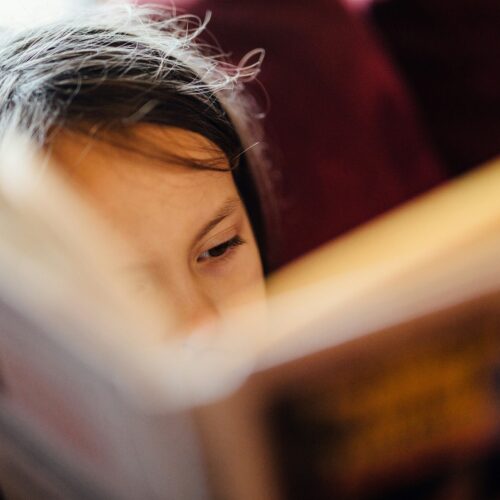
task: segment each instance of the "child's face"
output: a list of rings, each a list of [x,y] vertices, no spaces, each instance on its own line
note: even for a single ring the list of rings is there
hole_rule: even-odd
[[[52,154],[76,186],[115,229],[133,243],[141,259],[128,263],[127,270],[141,279],[147,275],[147,286],[165,287],[174,302],[174,307],[188,323],[196,323],[208,316],[220,314],[226,305],[248,287],[254,286],[254,294],[264,296],[263,273],[258,250],[246,210],[239,196],[231,173],[200,170],[159,161],[136,152],[125,147],[115,147],[105,142],[74,134],[60,133],[53,142]],[[149,125],[134,126],[134,141],[147,136],[148,143],[174,154],[200,160],[213,158],[216,147],[200,135],[180,129]]]

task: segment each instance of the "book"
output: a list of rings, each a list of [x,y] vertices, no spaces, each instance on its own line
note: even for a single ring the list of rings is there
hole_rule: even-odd
[[[0,485],[7,498],[203,499],[208,498],[249,499],[495,498],[500,496],[500,201],[500,161],[496,161],[421,197],[328,244],[270,277],[266,304],[242,301],[217,322],[192,332],[180,331],[166,296],[138,295],[116,264],[133,250],[113,235],[27,142],[14,136],[0,149]]]

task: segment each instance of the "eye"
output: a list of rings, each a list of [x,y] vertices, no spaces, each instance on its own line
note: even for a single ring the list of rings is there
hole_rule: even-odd
[[[200,254],[197,258],[197,262],[205,262],[209,260],[214,260],[223,257],[236,247],[246,243],[238,234],[232,238],[205,251]]]

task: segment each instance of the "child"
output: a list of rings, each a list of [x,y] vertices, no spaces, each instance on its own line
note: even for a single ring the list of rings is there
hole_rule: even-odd
[[[6,36],[0,47],[0,140],[12,128],[28,134],[38,146],[53,158],[67,178],[116,230],[129,239],[139,251],[140,261],[130,263],[130,270],[147,274],[153,286],[167,287],[181,316],[189,322],[219,314],[227,300],[247,287],[257,285],[258,294],[263,294],[263,263],[266,255],[262,201],[270,198],[267,171],[255,125],[251,102],[242,92],[243,82],[254,77],[260,64],[260,52],[252,53],[259,59],[251,65],[248,58],[236,67],[230,66],[216,53],[195,40],[206,25],[190,15],[175,16],[172,12],[144,7],[114,7],[106,6],[52,24]]]

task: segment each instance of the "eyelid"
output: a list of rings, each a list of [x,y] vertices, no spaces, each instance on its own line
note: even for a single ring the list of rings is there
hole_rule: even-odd
[[[237,247],[246,243],[246,241],[242,239],[240,235],[236,234],[231,238],[209,248],[200,254],[199,254],[197,258],[197,262],[202,264],[206,262],[220,262],[227,258],[231,255],[233,250]],[[220,247],[224,251],[219,255],[208,255],[204,256],[204,254],[207,254],[213,250],[214,250]]]
[[[229,226],[224,227],[215,233],[207,239],[206,239],[196,246],[193,250],[193,255],[195,259],[199,254],[227,241],[232,237],[240,233],[240,223],[234,223]]]
[[[241,225],[239,221],[237,223],[233,223],[228,227],[223,228],[225,229],[220,230],[196,248],[193,257],[194,262],[198,264],[200,263],[199,258],[200,255],[220,245],[222,245],[228,242],[232,239],[236,237],[241,237]]]

